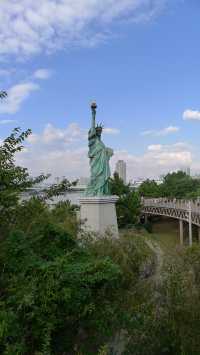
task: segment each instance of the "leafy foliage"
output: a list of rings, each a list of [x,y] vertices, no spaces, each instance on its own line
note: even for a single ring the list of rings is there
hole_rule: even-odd
[[[48,178],[51,176],[42,174],[34,178],[30,177],[28,170],[15,164],[15,155],[23,150],[23,144],[25,140],[31,133],[30,129],[24,132],[21,132],[20,128],[15,128],[8,138],[6,138],[0,146],[0,233],[2,236],[15,226],[19,217],[19,211],[21,207],[20,201],[21,197],[21,193]],[[65,179],[57,185],[53,185],[43,191],[40,197],[41,200],[45,201],[66,191],[72,186],[76,184],[76,182],[71,183],[66,179]]]
[[[162,275],[162,283],[147,301],[138,308],[136,317],[133,318],[129,325],[129,342],[127,346],[126,354],[142,354],[158,355],[162,354],[171,355],[183,355],[181,354],[192,355],[199,354],[200,340],[200,280],[199,276],[200,266],[200,246],[180,250],[176,252],[174,256],[167,259]]]
[[[50,210],[44,201],[33,198],[19,206],[18,223],[12,233],[0,242],[1,297],[0,308],[0,352],[7,354],[17,353],[22,354],[58,354],[71,353],[94,354],[122,325],[126,323],[127,305],[132,297],[123,290],[134,290],[140,278],[143,264],[151,257],[151,253],[139,237],[126,235],[120,240],[114,240],[110,237],[99,240],[95,240],[84,235],[83,238],[78,237],[79,233],[79,228],[75,220],[75,209],[68,203],[61,203]]]
[[[0,94],[0,99],[3,99],[7,97],[7,92],[6,91],[2,91],[1,89]]]
[[[196,192],[200,186],[200,181],[192,179],[193,178],[189,176],[185,173],[181,171],[179,171],[179,172],[166,175],[163,182],[161,192],[162,190],[162,195],[165,197],[185,198],[189,198],[192,194]]]
[[[161,196],[161,190],[160,186],[155,182],[157,181],[147,179],[147,180],[142,183],[139,188],[139,194],[143,197],[152,197],[156,198]]]
[[[159,197],[178,198],[182,199],[187,198],[196,198],[200,196],[200,179],[194,179],[181,171],[177,172],[169,173],[164,178],[162,184],[158,185],[155,181],[147,180],[140,185],[139,191],[140,195],[144,197],[152,197],[156,198]]]
[[[132,190],[131,191],[130,185],[128,185],[124,184],[123,180],[119,178],[119,176],[116,172],[110,182],[111,186],[111,194],[119,196],[119,199],[116,205],[118,223],[119,227],[124,227],[131,226],[137,223],[140,213],[140,198],[138,193]]]
[[[43,200],[51,199],[56,196],[60,196],[58,195],[65,193],[63,192],[69,191],[69,189],[77,184],[77,181],[69,182],[69,180],[65,178],[58,184],[52,184],[49,188],[45,189],[44,188],[42,192]]]
[[[62,354],[71,350],[81,339],[80,331],[88,336],[92,331],[93,335],[99,332],[103,335],[103,322],[112,327],[109,312],[113,312],[110,302],[114,302],[115,289],[120,282],[121,276],[119,267],[113,263],[111,259],[105,257],[96,258],[82,246],[64,229],[54,224],[44,223],[29,234],[18,231],[13,232],[2,244],[1,255],[1,267],[4,271],[1,280],[1,289],[3,293],[1,300],[1,321],[2,327],[0,342],[2,352],[13,354],[18,349],[19,353],[35,354],[38,350],[41,354]]]
[[[27,188],[32,186],[32,185],[41,181],[46,177],[42,175],[34,179],[29,177],[27,169],[15,165],[15,154],[23,149],[22,142],[31,134],[31,130],[27,130],[26,132],[20,132],[20,128],[15,128],[9,137],[5,139],[3,143],[0,147],[0,232],[3,233],[4,228],[6,231],[8,226],[12,221],[14,217],[14,211],[19,203],[20,193]]]

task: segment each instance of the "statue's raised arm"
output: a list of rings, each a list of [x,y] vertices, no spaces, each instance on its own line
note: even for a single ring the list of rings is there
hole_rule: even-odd
[[[95,129],[96,125],[96,114],[97,106],[96,102],[92,102],[91,106],[92,112],[92,121],[91,128],[94,129]]]

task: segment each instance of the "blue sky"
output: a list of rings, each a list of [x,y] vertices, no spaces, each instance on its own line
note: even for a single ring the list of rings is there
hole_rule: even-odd
[[[200,120],[200,48],[199,44],[200,32],[200,0],[114,0],[59,0],[41,0],[39,5],[32,0],[3,0],[0,4],[0,72],[1,88],[8,90],[9,97],[0,107],[0,139],[8,135],[13,127],[31,128],[33,132],[24,152],[17,157],[18,161],[29,168],[34,175],[42,171],[51,172],[53,176],[64,175],[70,178],[88,175],[87,144],[87,130],[90,123],[89,103],[95,99],[98,105],[98,120],[103,123],[106,129],[103,138],[106,144],[116,150],[112,162],[113,168],[118,158],[126,159],[129,179],[141,176],[155,177],[168,171],[189,166],[196,172],[200,171],[200,146],[199,142]]]

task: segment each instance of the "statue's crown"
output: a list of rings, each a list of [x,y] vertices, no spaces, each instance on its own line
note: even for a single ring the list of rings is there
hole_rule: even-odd
[[[101,136],[103,130],[103,126],[104,125],[101,124],[97,125],[95,129],[96,129],[96,134],[99,136]]]

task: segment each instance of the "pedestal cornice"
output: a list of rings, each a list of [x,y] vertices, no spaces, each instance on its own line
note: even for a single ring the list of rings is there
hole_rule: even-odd
[[[81,205],[86,204],[111,204],[109,203],[114,204],[118,201],[119,197],[114,195],[110,195],[112,196],[94,196],[88,197],[90,196],[83,197],[80,199],[80,203]]]

